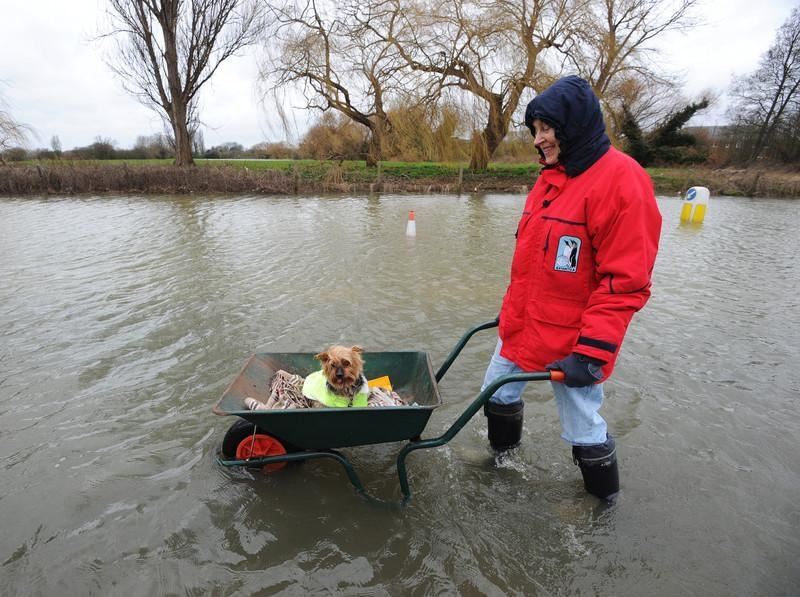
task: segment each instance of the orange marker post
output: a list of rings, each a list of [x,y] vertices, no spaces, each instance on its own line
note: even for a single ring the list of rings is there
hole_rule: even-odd
[[[406,235],[410,237],[416,236],[415,212],[413,210],[409,212],[409,216],[406,229]]]

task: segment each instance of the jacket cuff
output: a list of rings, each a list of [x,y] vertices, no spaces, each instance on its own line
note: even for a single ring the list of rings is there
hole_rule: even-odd
[[[573,351],[580,354],[602,361],[604,363],[610,362],[613,358],[619,345],[586,336],[579,336],[575,344]]]

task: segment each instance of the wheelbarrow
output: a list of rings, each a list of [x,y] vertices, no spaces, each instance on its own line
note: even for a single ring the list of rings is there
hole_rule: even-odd
[[[305,377],[319,368],[319,364],[310,353],[258,353],[251,356],[214,406],[212,411],[218,415],[234,415],[240,418],[226,433],[217,461],[225,467],[241,466],[273,471],[291,462],[322,458],[334,459],[343,466],[350,481],[359,493],[370,498],[349,459],[335,448],[407,441],[398,454],[396,464],[404,505],[411,497],[405,461],[412,451],[442,446],[449,442],[471,419],[500,387],[508,383],[527,381],[563,381],[563,371],[515,373],[499,377],[484,389],[441,436],[422,440],[421,435],[434,409],[441,404],[438,384],[469,340],[477,332],[499,326],[497,319],[475,326],[464,334],[435,374],[428,353],[412,351],[364,353],[366,378],[389,376],[394,390],[403,398],[414,401],[411,405],[352,408],[329,408],[266,410],[250,410],[245,407],[245,398],[252,397],[264,403],[270,395],[270,379],[279,370]]]

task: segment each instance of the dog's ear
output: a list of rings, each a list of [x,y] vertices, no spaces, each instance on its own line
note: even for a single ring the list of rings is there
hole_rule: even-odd
[[[315,355],[314,358],[322,362],[322,363],[326,363],[330,358],[330,356],[328,352],[326,350]]]
[[[351,347],[351,351],[358,354],[363,354],[364,351],[363,348],[357,345],[355,345]]]

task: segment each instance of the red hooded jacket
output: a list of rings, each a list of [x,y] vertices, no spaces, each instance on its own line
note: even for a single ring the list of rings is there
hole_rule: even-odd
[[[612,147],[578,176],[568,176],[563,166],[544,168],[528,196],[517,230],[517,243],[512,262],[510,282],[500,312],[499,335],[503,343],[501,355],[528,371],[544,370],[546,365],[575,352],[604,361],[603,372],[606,379],[610,376],[627,328],[634,313],[643,307],[650,295],[650,282],[656,256],[661,228],[661,218],[649,176],[633,159]]]

